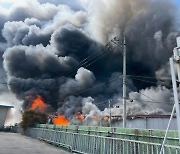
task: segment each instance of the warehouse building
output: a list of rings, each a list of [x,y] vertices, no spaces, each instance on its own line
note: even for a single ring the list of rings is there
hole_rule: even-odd
[[[127,118],[126,124],[127,128],[147,129],[155,129],[166,130],[167,128],[170,117],[170,115],[128,115]],[[113,120],[117,121],[111,125],[114,127],[123,127],[123,123],[122,118],[121,116],[112,116],[112,120]],[[171,121],[170,128],[168,129],[173,130],[177,130],[177,121],[176,116],[173,116],[172,120]],[[119,118],[120,120],[117,119]]]
[[[11,108],[13,108],[13,106],[1,105],[0,106],[0,128],[2,128],[4,126],[8,112],[10,109]]]

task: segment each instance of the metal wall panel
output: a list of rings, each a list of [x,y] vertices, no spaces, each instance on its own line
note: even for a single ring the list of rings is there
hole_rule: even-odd
[[[4,107],[0,107],[0,128],[3,127],[6,119],[7,113],[9,108]]]
[[[169,118],[136,118],[138,119],[128,120],[127,121],[127,128],[134,128],[149,129],[155,129],[166,130],[168,124]],[[176,118],[173,118],[171,122],[170,129],[171,130],[177,130],[177,125]],[[117,122],[111,125],[114,127],[122,127],[122,121],[118,121],[120,122]]]

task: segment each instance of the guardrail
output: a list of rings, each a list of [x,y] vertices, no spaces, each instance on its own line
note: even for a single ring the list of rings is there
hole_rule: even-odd
[[[79,153],[98,154],[159,154],[161,148],[161,144],[139,141],[132,140],[126,139],[122,139],[105,136],[101,136],[85,134],[74,133],[55,130],[49,129],[43,128],[45,129],[39,128],[31,128],[26,131],[26,135],[40,139],[56,145],[63,146],[69,149],[70,151]],[[163,154],[179,154],[180,152],[180,147],[178,146],[169,145],[165,145],[163,150]]]

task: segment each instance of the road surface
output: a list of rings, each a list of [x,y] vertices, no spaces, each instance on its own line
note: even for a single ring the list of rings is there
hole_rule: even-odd
[[[44,142],[25,136],[15,133],[8,133],[0,132],[0,154],[70,154],[67,152],[63,151],[56,147]]]

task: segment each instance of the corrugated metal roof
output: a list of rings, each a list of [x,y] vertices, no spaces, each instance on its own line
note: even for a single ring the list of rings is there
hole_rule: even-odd
[[[14,108],[14,106],[6,105],[0,105],[0,107],[10,108]]]
[[[128,119],[141,118],[170,118],[171,115],[128,115],[127,117]],[[122,118],[122,116],[111,116],[113,117]],[[175,114],[173,117],[174,118],[176,118]]]
[[[132,117],[137,118],[170,118],[171,115],[129,115],[128,117],[132,118],[130,117],[134,118]],[[173,117],[175,118],[177,116],[174,115]]]

